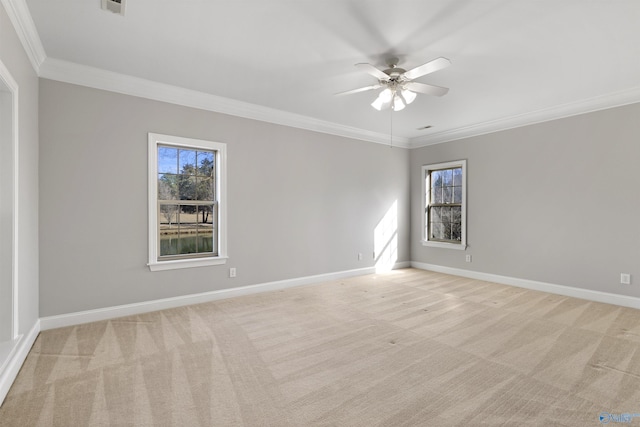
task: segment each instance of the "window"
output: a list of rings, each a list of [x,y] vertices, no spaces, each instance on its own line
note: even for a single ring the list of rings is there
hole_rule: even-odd
[[[226,262],[226,218],[225,189],[226,145],[222,143],[149,133],[149,266],[151,271],[222,264]]]
[[[466,249],[466,160],[422,166],[424,183],[423,192],[424,197],[423,234],[423,244],[426,246],[443,247],[455,249]]]

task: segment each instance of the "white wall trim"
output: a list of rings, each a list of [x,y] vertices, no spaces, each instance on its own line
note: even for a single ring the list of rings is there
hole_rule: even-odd
[[[324,121],[302,115],[257,105],[126,75],[53,58],[46,58],[40,67],[40,77],[159,101],[281,125],[349,138],[389,145],[389,135]],[[640,87],[555,106],[535,111],[436,133],[430,135],[413,138],[394,136],[394,146],[412,149],[491,133],[554,120],[640,102]]]
[[[46,330],[133,315],[230,298],[296,287],[311,285],[334,280],[370,274],[375,274],[375,266],[363,268],[264,283],[182,296],[71,313],[40,318],[38,328],[42,331]],[[599,302],[633,308],[640,309],[640,298],[578,288],[480,272],[412,261],[410,262],[399,262],[394,265],[394,269],[410,267],[518,287]]]
[[[0,80],[9,90],[11,97],[11,120],[10,139],[11,163],[9,167],[11,174],[11,193],[10,197],[11,209],[11,253],[12,257],[11,266],[12,323],[11,330],[11,339],[17,339],[19,328],[19,316],[18,312],[19,302],[18,296],[19,248],[18,224],[19,220],[19,202],[18,198],[19,192],[19,136],[18,132],[19,128],[19,88],[17,83],[13,78],[11,74],[2,61],[0,59]],[[9,166],[3,164],[2,167]]]
[[[239,101],[214,95],[122,74],[53,58],[46,58],[39,68],[39,77],[69,83],[194,108],[322,133],[387,145],[389,145],[389,135],[329,122],[302,115]],[[394,136],[394,146],[412,149],[491,133],[559,119],[640,102],[640,86],[629,90],[622,91],[526,113],[445,131],[415,138]]]
[[[19,371],[27,357],[29,352],[35,341],[40,331],[40,320],[37,320],[27,335],[19,335],[14,341],[14,345],[6,362],[0,368],[0,406],[5,398]]]
[[[566,296],[587,300],[633,308],[640,309],[640,298],[567,286],[511,277],[455,268],[419,262],[411,261],[411,267],[426,270],[480,280],[490,282],[524,288],[539,291]]]
[[[40,69],[40,77],[49,79],[158,101],[251,119],[276,124],[371,142],[389,145],[389,134],[383,134],[329,122],[293,113],[239,101],[214,95],[113,72],[53,58],[46,58]],[[406,148],[409,146],[409,138],[394,137],[394,146]]]
[[[527,113],[480,123],[473,125],[410,139],[409,148],[418,148],[491,133],[569,117],[626,105],[640,102],[640,86],[632,89],[612,93],[579,101],[555,106]]]
[[[26,0],[0,0],[2,3],[29,59],[35,72],[38,73],[41,65],[46,58],[46,54],[34,22],[26,4]]]
[[[225,289],[150,301],[65,314],[45,317],[40,319],[42,330],[46,330],[133,315],[166,309],[230,298],[314,284],[351,277],[375,273],[375,266],[366,268],[356,269],[285,280]],[[410,262],[400,262],[395,264],[394,269],[410,267]]]

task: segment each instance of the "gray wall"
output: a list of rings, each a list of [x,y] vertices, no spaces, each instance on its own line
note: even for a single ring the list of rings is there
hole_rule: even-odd
[[[640,181],[640,119],[640,104],[626,106],[422,148],[411,151],[412,217],[411,257],[413,261],[556,284],[640,297],[640,192],[638,188]],[[468,233],[468,250],[464,251],[423,247],[421,243],[421,165],[458,159],[467,159]],[[619,284],[621,272],[633,274],[632,286]],[[472,264],[465,263],[465,253],[473,256]]]
[[[407,150],[281,126],[42,79],[40,83],[40,316],[48,316],[221,289],[368,267],[373,266],[374,229],[396,199],[399,207],[399,261],[409,261],[409,178]],[[147,131],[224,142],[228,148],[228,250],[230,258],[227,265],[151,273],[146,266],[148,254],[147,223]],[[237,278],[228,278],[228,267],[237,267]],[[357,252],[365,254],[365,260],[357,261]]]
[[[635,187],[640,181],[639,104],[631,105],[417,149],[411,151],[250,120],[41,79],[40,88],[40,317],[373,266],[374,229],[395,200],[399,208],[399,261],[412,261],[640,297],[640,287],[619,285],[620,272],[629,273],[639,281],[640,194]],[[228,143],[229,264],[221,266],[150,273],[147,267],[147,131]],[[423,247],[420,243],[421,165],[460,159],[468,159],[468,250],[462,251]],[[228,279],[228,267],[238,268],[238,278]],[[473,254],[473,263],[464,263],[465,254]],[[356,260],[358,251],[366,255],[363,261]]]
[[[19,301],[18,312],[19,334],[26,334],[33,328],[39,316],[38,309],[38,277],[39,273],[38,252],[38,79],[6,13],[4,7],[0,7],[0,58],[18,85],[19,98],[18,125],[19,144],[18,179],[19,183],[18,206],[18,289]]]

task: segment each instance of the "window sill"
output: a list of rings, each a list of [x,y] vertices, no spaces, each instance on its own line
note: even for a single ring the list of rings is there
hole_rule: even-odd
[[[466,250],[466,244],[457,244],[453,243],[439,242],[427,241],[423,240],[422,243],[423,246],[432,247],[444,248],[448,249],[461,250]]]
[[[147,264],[151,271],[160,271],[177,269],[201,267],[226,264],[228,257],[213,257],[211,258],[200,258],[181,260],[175,260],[156,262]]]

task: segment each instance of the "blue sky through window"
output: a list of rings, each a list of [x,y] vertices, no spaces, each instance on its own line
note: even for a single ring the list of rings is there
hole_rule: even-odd
[[[214,158],[214,153],[209,151],[200,151],[163,146],[158,146],[158,173],[161,174],[165,173],[176,174],[181,173],[186,165],[194,165],[203,166],[208,163],[211,166],[213,166]],[[199,173],[203,173],[201,170]]]
[[[158,173],[167,173],[178,174],[178,149],[170,147],[158,146]]]

